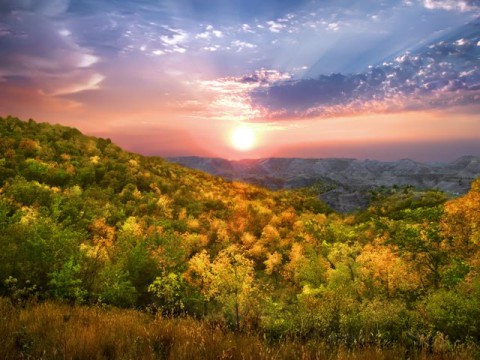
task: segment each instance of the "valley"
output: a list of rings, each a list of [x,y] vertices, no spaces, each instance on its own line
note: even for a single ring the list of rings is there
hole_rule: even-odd
[[[480,156],[464,156],[450,163],[422,163],[407,159],[391,162],[386,162],[371,160],[341,159],[317,159],[283,158],[251,159],[235,161],[230,161],[218,158],[185,157],[169,158],[170,161],[228,179],[242,181],[272,189],[292,189],[314,186],[319,192],[319,198],[338,212],[351,212],[357,210],[364,210],[373,198],[371,193],[379,190],[383,190],[395,187],[413,187],[419,190],[437,189],[445,192],[453,196],[463,195],[468,191],[471,181],[480,175]]]

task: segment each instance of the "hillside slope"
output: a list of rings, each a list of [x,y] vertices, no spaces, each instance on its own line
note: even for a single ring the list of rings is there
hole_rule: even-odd
[[[79,296],[85,300],[101,298],[105,301],[124,305],[136,303],[147,304],[152,298],[147,288],[159,274],[166,271],[185,272],[188,259],[201,249],[212,248],[213,254],[230,244],[241,243],[245,237],[249,238],[250,246],[254,246],[252,239],[260,238],[264,227],[275,217],[284,213],[329,212],[329,208],[313,196],[291,192],[273,192],[246,184],[236,183],[170,163],[156,157],[146,157],[124,151],[107,139],[84,136],[76,129],[31,121],[23,122],[14,118],[0,119],[0,223],[2,227],[0,242],[3,250],[0,255],[0,294],[7,291],[3,280],[11,276],[21,283],[28,281],[37,287],[54,293],[66,291],[62,296],[76,297],[72,289],[52,290],[55,276],[63,276],[66,271],[84,286]],[[77,264],[87,261],[84,268],[77,274]],[[115,286],[119,286],[117,294],[105,293]]]
[[[451,201],[440,191],[419,192],[411,188],[399,189],[377,199],[363,212],[348,216],[333,213],[309,191],[271,191],[246,184],[231,182],[152,157],[145,157],[124,151],[107,140],[84,136],[75,129],[9,118],[0,119],[0,294],[19,307],[28,302],[49,299],[69,303],[140,308],[170,316],[194,315],[215,326],[252,330],[264,339],[321,339],[329,344],[353,346],[390,346],[395,343],[413,347],[425,339],[448,349],[466,341],[476,346],[480,340],[480,180],[476,180],[465,196]]]

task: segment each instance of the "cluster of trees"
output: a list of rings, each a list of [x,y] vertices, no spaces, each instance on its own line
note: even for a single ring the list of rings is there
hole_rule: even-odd
[[[0,294],[19,302],[29,298],[52,298],[72,303],[109,304],[121,307],[152,308],[172,316],[188,314],[238,328],[257,329],[272,337],[292,336],[317,337],[350,343],[422,342],[440,333],[451,341],[480,341],[480,180],[475,181],[470,192],[464,197],[450,200],[439,191],[419,192],[411,188],[399,189],[379,198],[365,211],[351,215],[335,214],[309,191],[271,191],[250,185],[228,181],[166,162],[160,158],[141,156],[123,151],[108,140],[84,136],[78,130],[7,117],[0,120]]]

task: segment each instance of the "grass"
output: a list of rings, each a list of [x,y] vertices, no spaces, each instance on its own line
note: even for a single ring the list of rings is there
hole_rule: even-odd
[[[350,349],[343,347],[331,348],[319,339],[306,342],[298,340],[284,340],[272,344],[263,340],[261,335],[256,333],[236,333],[210,323],[190,318],[165,318],[133,310],[115,309],[104,309],[99,307],[71,306],[49,302],[28,305],[24,308],[15,308],[8,299],[0,298],[0,359],[250,359],[340,359],[377,360],[384,359],[470,359],[478,357],[478,348],[465,346],[447,350],[441,346],[429,350],[423,349],[410,350],[402,347],[383,349],[374,347]]]

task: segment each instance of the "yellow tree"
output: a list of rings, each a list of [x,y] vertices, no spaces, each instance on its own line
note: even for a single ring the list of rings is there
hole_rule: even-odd
[[[264,261],[265,267],[266,267],[265,272],[266,274],[270,275],[273,273],[278,271],[282,264],[282,255],[276,251],[273,253],[269,253],[267,256],[267,260]]]
[[[210,296],[210,292],[212,276],[211,271],[212,266],[210,258],[206,250],[201,251],[203,252],[198,253],[189,260],[188,264],[188,268],[184,275],[185,280],[191,285],[197,288],[202,296],[209,301]],[[203,300],[204,312],[205,316],[207,303]]]
[[[204,297],[208,300],[216,300],[221,306],[225,315],[234,319],[235,328],[240,328],[241,319],[246,317],[249,311],[253,309],[253,305],[255,301],[254,295],[256,291],[254,265],[253,261],[247,258],[242,254],[237,246],[231,245],[219,253],[213,262],[210,261],[210,257],[205,250],[193,257],[189,262],[189,268],[185,274],[186,280],[191,284],[197,286]]]
[[[471,190],[463,197],[450,201],[445,204],[444,213],[440,224],[442,233],[444,240],[442,245],[450,255],[457,257],[448,271],[448,276],[451,284],[455,284],[464,279],[470,284],[474,278],[480,278],[480,182],[480,178],[472,183]]]
[[[417,272],[411,271],[411,265],[393,251],[390,247],[384,246],[381,243],[377,242],[373,244],[367,244],[363,249],[357,260],[360,266],[359,270],[360,276],[367,290],[374,291],[378,289],[385,294],[387,298],[394,296],[399,292],[404,292],[413,291],[420,286],[420,278]]]
[[[443,234],[446,238],[451,239],[455,251],[467,256],[472,254],[474,251],[479,249],[480,243],[480,178],[472,183],[472,189],[463,197],[450,201],[445,204],[444,215],[441,222],[441,226]]]
[[[254,295],[256,291],[254,265],[253,261],[245,257],[239,250],[237,246],[232,245],[220,252],[212,264],[211,269],[211,279],[209,291],[209,296],[215,299],[222,305],[223,309],[226,314],[234,317],[235,325],[237,329],[240,327],[240,319],[245,318],[255,301]]]

